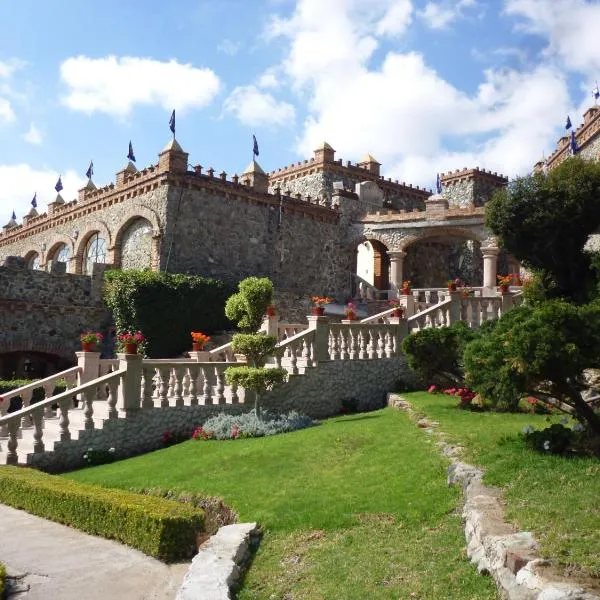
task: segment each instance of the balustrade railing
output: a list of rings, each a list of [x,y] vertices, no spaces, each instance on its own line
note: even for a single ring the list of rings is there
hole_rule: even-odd
[[[329,324],[329,343],[328,348],[330,360],[361,360],[381,358],[388,358],[398,355],[400,351],[401,329],[398,325],[356,322],[347,324]]]
[[[317,362],[317,357],[315,345],[315,329],[306,329],[278,343],[272,363],[276,366],[286,368],[290,374],[295,375],[299,373],[301,369],[306,369],[316,366]]]
[[[282,341],[292,337],[308,329],[308,324],[295,323],[278,323],[278,341]]]
[[[449,326],[452,321],[450,311],[452,300],[448,298],[436,304],[407,318],[409,332],[417,331],[423,329],[433,327],[440,327]]]

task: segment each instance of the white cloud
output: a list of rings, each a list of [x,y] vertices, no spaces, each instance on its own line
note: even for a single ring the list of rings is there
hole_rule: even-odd
[[[295,91],[309,97],[307,117],[297,144],[298,154],[309,157],[314,146],[326,139],[338,150],[337,157],[359,159],[367,150],[383,163],[386,175],[421,185],[432,185],[436,171],[479,166],[512,175],[528,172],[544,150],[548,151],[555,142],[556,124],[561,123],[570,105],[564,72],[552,66],[542,64],[533,68],[490,70],[482,72],[480,87],[473,93],[466,93],[442,78],[419,53],[391,51],[377,64],[372,60],[380,39],[379,26],[382,16],[395,3],[378,0],[379,17],[364,21],[355,0],[336,0],[326,4],[326,11],[337,11],[335,20],[320,12],[320,0],[298,0],[295,13],[288,19],[274,19],[271,23],[271,33],[289,38],[289,50],[280,67]],[[475,4],[471,1],[452,5],[459,9]],[[325,47],[332,48],[331,53],[319,51]]]
[[[21,218],[31,210],[31,201],[35,193],[37,193],[38,213],[45,212],[47,203],[53,201],[56,196],[54,188],[59,175],[56,171],[48,168],[37,169],[25,163],[18,164],[0,164],[0,180],[2,184],[0,188],[0,226],[7,224],[14,209],[17,217],[17,222],[21,223]],[[64,187],[61,195],[67,201],[77,198],[77,190],[84,186],[86,181],[72,170],[68,170],[60,176]]]
[[[275,69],[269,69],[261,74],[258,79],[257,82],[258,87],[265,88],[271,88],[271,89],[279,87],[280,83],[277,76]]]
[[[388,8],[385,14],[377,24],[376,29],[377,34],[381,35],[400,36],[405,32],[412,21],[413,6],[411,0],[404,0],[391,4]]]
[[[230,56],[235,56],[239,51],[241,47],[241,44],[228,39],[223,39],[217,46],[217,50],[220,52]]]
[[[423,10],[417,13],[420,18],[432,29],[444,29],[451,23],[462,16],[462,10],[468,7],[472,7],[476,5],[475,0],[455,0],[450,2],[447,0],[443,2],[428,2]]]
[[[26,62],[16,58],[12,58],[6,61],[0,61],[0,78],[10,78],[14,72],[22,68],[26,65]]]
[[[32,121],[29,128],[29,130],[23,135],[23,139],[29,143],[35,145],[40,145],[43,140],[43,135],[38,129]]]
[[[6,99],[0,97],[0,121],[8,122],[12,122],[15,118],[15,114],[13,110],[10,102]]]
[[[87,113],[100,112],[118,116],[126,116],[137,104],[152,104],[162,106],[165,110],[203,107],[209,104],[220,90],[220,81],[216,74],[208,68],[198,68],[188,64],[181,64],[174,60],[163,62],[147,58],[110,56],[98,59],[80,56],[67,59],[60,65],[61,78],[68,88],[63,101],[71,109]]]
[[[291,104],[281,101],[277,101],[271,94],[261,91],[254,85],[248,86],[239,86],[234,89],[226,100],[224,106],[224,111],[233,113],[241,123],[252,126],[285,125],[295,121],[295,109]]]

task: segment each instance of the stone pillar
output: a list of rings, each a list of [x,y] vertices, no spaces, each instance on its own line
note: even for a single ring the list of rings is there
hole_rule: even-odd
[[[188,351],[189,358],[196,362],[210,362],[210,353],[208,350],[196,351]]]
[[[446,324],[449,326],[461,320],[461,299],[462,293],[459,291],[448,291],[451,302],[449,309],[449,323]]]
[[[278,339],[279,333],[279,315],[275,314],[276,315],[265,315],[260,331],[265,333]]]
[[[403,264],[406,253],[405,251],[388,251],[387,253],[390,259],[390,291],[389,298],[399,298],[399,291],[402,287],[403,273]]]
[[[400,306],[404,309],[404,314],[407,318],[412,316],[416,313],[415,306],[415,301],[414,297],[412,293],[407,295],[400,295],[399,298],[400,302]]]
[[[77,385],[80,386],[99,377],[99,368],[100,352],[89,352],[80,351],[76,352],[77,362],[80,370],[77,376]]]
[[[117,357],[119,360],[119,370],[125,369],[126,373],[122,376],[118,390],[117,406],[118,410],[126,414],[134,412],[140,409],[141,399],[142,355],[136,354],[128,354],[118,353]]]
[[[497,284],[497,259],[499,252],[499,247],[487,246],[489,247],[482,247],[481,250],[483,258],[483,287],[485,288],[494,289]]]
[[[316,363],[330,360],[329,353],[329,318],[325,316],[309,315],[307,317],[309,326],[308,330],[315,330],[314,357]]]

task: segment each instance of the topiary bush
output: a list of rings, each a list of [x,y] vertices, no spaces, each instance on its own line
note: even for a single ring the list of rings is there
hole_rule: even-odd
[[[225,313],[228,319],[235,323],[243,331],[247,333],[252,333],[258,331],[262,323],[267,307],[272,304],[273,298],[273,285],[270,279],[266,278],[250,277],[240,282],[238,288],[240,289],[228,299],[225,306]]]
[[[42,517],[77,528],[87,533],[113,539],[138,549],[146,554],[167,562],[188,558],[196,552],[196,535],[203,529],[204,514],[201,510],[174,502],[121,490],[104,488],[80,483],[31,469],[6,466],[0,468],[0,502]]]
[[[147,354],[156,358],[177,356],[190,348],[190,331],[200,331],[210,333],[231,327],[223,308],[225,301],[232,291],[232,286],[219,280],[190,275],[145,271],[127,270],[123,271],[111,270],[104,273],[104,302],[112,313],[117,331],[141,331],[147,337]]]

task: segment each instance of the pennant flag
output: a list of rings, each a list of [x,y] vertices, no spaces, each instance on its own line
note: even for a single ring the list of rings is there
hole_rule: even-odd
[[[59,192],[63,189],[63,185],[61,180],[61,176],[59,176],[58,180],[55,186],[55,189],[57,193],[61,193]]]
[[[175,108],[172,112],[169,122],[169,127],[174,136],[175,136],[176,123],[175,110]]]
[[[437,174],[436,185],[436,190],[437,194],[441,194],[442,192],[442,188],[441,181],[439,173]]]
[[[577,143],[575,135],[575,133],[572,129],[571,134],[570,146],[572,154],[576,154],[580,149]]]
[[[91,179],[93,175],[93,161],[91,161],[87,171],[86,172],[86,177],[89,179]]]
[[[257,140],[254,134],[253,136],[253,155],[255,156],[259,156],[259,149]]]
[[[37,193],[35,193],[33,198],[31,202],[31,204],[33,208],[37,208]]]
[[[596,85],[595,87],[592,91],[592,93],[595,103],[597,103],[597,102],[600,97],[600,90],[598,86],[598,84],[596,81]]]
[[[130,161],[135,162],[136,160],[133,149],[131,140],[129,143],[129,146],[128,153],[127,157]]]
[[[572,126],[572,124],[569,116],[567,116],[565,127],[566,130],[569,130]]]
[[[16,220],[16,215],[14,210],[13,210],[11,218],[11,220]]]

